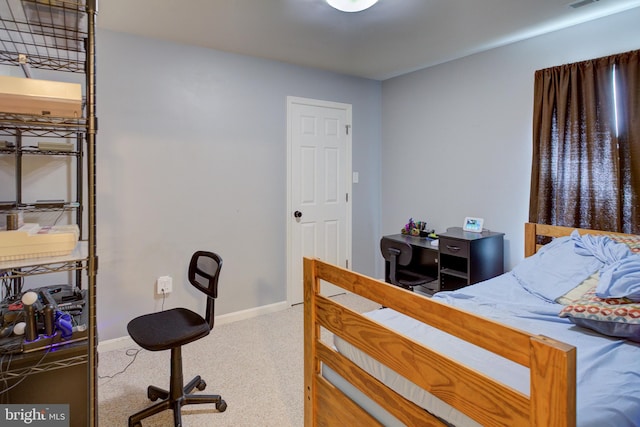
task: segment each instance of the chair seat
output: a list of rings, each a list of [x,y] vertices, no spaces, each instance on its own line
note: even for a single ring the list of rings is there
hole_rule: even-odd
[[[419,274],[409,270],[399,269],[396,274],[396,280],[400,285],[408,287],[413,287],[425,284],[437,280],[430,276]]]
[[[199,315],[190,310],[183,308],[175,308],[169,310],[148,314],[135,318],[128,323],[127,328],[129,334],[134,341],[143,348],[150,351],[158,351],[171,349],[194,341],[209,334],[210,328],[206,320]]]

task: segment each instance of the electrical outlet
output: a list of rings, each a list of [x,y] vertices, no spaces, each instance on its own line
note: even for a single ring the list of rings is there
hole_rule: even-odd
[[[162,276],[157,279],[157,294],[161,295],[171,293],[172,291],[172,280],[171,276]]]

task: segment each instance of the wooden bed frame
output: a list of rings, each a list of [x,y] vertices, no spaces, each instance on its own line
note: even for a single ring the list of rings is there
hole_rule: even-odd
[[[323,328],[349,342],[411,381],[483,425],[524,426],[576,426],[576,350],[573,346],[542,336],[534,335],[441,303],[420,295],[316,259],[304,258],[304,300],[305,426],[362,425],[373,426],[381,424],[322,376],[321,366],[326,365],[403,423],[410,426],[443,426],[444,422],[393,391],[335,350],[331,343],[323,342],[321,338]],[[320,281],[326,281],[377,303],[393,309],[522,365],[530,369],[530,393],[529,397],[450,359],[322,295]],[[556,237],[569,235],[575,228],[526,223],[525,228],[525,255],[530,256],[538,250],[537,236]],[[581,234],[624,234],[581,229]]]

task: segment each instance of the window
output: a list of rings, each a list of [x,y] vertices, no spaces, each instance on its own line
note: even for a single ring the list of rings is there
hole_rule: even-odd
[[[534,87],[533,154],[529,220],[533,222],[640,234],[640,89],[640,50],[536,71]]]

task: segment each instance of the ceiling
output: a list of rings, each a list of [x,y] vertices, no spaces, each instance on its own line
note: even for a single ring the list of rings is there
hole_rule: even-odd
[[[355,13],[338,12],[321,0],[107,0],[99,3],[98,28],[259,57],[361,77],[382,80],[552,31],[640,6],[640,0],[586,0],[584,7],[574,8],[568,6],[578,0],[381,0],[369,10]]]

